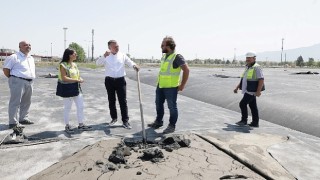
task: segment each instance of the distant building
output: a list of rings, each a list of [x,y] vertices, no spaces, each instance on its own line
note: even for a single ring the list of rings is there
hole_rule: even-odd
[[[41,62],[42,60],[42,56],[38,55],[31,55],[34,59],[35,62]]]
[[[11,55],[15,53],[16,53],[16,51],[11,49],[0,49],[0,61],[4,61],[6,58],[6,57]]]
[[[16,53],[16,51],[11,49],[0,49],[0,61],[4,61],[7,57],[15,53]],[[51,61],[52,59],[52,57],[48,56],[32,55],[30,55],[34,58],[35,62],[47,61]]]

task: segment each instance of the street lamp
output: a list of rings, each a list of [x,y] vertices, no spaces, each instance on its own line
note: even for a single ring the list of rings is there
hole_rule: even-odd
[[[64,51],[66,48],[66,30],[69,28],[65,27],[63,28],[64,32]]]
[[[281,55],[281,63],[282,65],[282,60],[283,48],[283,44],[284,38],[282,38],[282,42]]]
[[[93,63],[94,57],[94,29],[92,29],[92,49],[91,54],[92,52],[91,60]]]
[[[51,59],[52,57],[52,42],[51,44]]]

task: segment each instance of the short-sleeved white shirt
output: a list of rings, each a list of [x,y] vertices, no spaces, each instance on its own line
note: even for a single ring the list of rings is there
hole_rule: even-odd
[[[34,59],[31,55],[27,55],[27,56],[21,52],[19,52],[14,54],[13,54],[5,59],[3,68],[6,68],[10,70],[10,75],[15,75],[13,76],[29,79],[35,79],[35,66]]]

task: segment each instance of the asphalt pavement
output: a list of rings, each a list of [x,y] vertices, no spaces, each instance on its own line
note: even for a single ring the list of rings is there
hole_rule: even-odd
[[[319,69],[287,68],[264,68],[263,71],[265,78],[265,85],[266,89],[258,99],[257,97],[260,118],[273,123],[315,136],[320,137],[320,115],[319,111],[320,87],[320,74],[295,74],[301,72],[320,72]],[[180,94],[204,102],[231,110],[240,112],[239,103],[242,95],[233,95],[233,90],[240,81],[239,75],[245,70],[241,67],[235,68],[195,68],[191,67],[190,74],[186,90]],[[153,67],[147,67],[141,74],[141,81],[155,87],[158,69]],[[134,78],[135,74],[129,71],[127,77]]]
[[[29,117],[36,123],[26,127],[23,132],[32,140],[26,143],[0,146],[0,155],[2,159],[0,163],[0,179],[26,179],[63,160],[80,150],[99,141],[128,137],[141,137],[141,122],[136,77],[133,71],[129,68],[127,71],[130,78],[127,78],[128,92],[128,102],[130,121],[133,128],[129,130],[122,128],[120,122],[111,127],[106,125],[110,120],[108,108],[106,91],[104,85],[103,69],[80,69],[85,82],[82,87],[84,94],[86,123],[93,127],[93,131],[79,132],[70,136],[64,132],[63,114],[63,103],[60,97],[55,96],[55,91],[57,79],[40,77],[35,80],[33,100]],[[320,175],[320,138],[281,126],[261,119],[259,128],[240,127],[234,124],[241,117],[238,112],[182,95],[194,87],[190,81],[186,88],[186,92],[180,94],[178,98],[179,116],[176,132],[180,134],[191,133],[197,135],[223,152],[241,163],[263,177],[273,179],[317,179]],[[0,94],[0,138],[1,140],[13,131],[8,129],[7,111],[9,95],[9,91],[6,78],[0,76],[1,89]],[[142,101],[145,123],[151,123],[155,117],[155,107],[154,103],[155,87],[145,84],[141,84]],[[241,100],[241,94],[232,94],[232,88],[225,91],[221,98]],[[37,68],[37,76],[56,72],[55,68]],[[210,98],[211,90],[207,90],[207,82],[204,87],[193,94],[203,94]],[[141,69],[141,77],[151,77],[155,69]],[[147,128],[147,138],[161,134],[163,129],[154,131]],[[73,106],[70,124],[77,126],[75,109]],[[168,112],[166,108],[165,127],[168,123]],[[230,85],[240,79],[230,78]],[[198,71],[201,80],[201,70],[192,69],[191,73]],[[214,80],[209,74],[205,74],[206,79]],[[219,87],[221,83],[215,83],[214,87]],[[196,77],[196,72],[190,78]],[[260,108],[263,113],[265,108]],[[258,103],[263,104],[261,99]]]

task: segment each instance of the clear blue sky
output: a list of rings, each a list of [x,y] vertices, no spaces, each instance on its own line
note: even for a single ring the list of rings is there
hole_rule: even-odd
[[[284,38],[284,49],[288,49],[314,45],[320,42],[320,0],[160,0],[59,0],[1,0],[1,9],[0,48],[10,48],[18,50],[18,41],[27,39],[32,45],[32,54],[51,55],[51,42],[54,56],[61,56],[64,49],[64,34],[63,27],[67,27],[67,45],[72,42],[78,43],[85,49],[86,53],[91,42],[91,29],[95,30],[94,40],[95,44],[95,56],[102,55],[107,48],[107,40],[114,39],[118,41],[121,51],[126,52],[130,43],[130,54],[136,58],[160,58],[161,54],[160,44],[164,36],[169,35],[175,39],[177,46],[177,52],[181,53],[186,59],[203,58],[228,58],[233,57],[235,52],[240,56],[250,49],[259,52],[281,50],[281,39]]]

